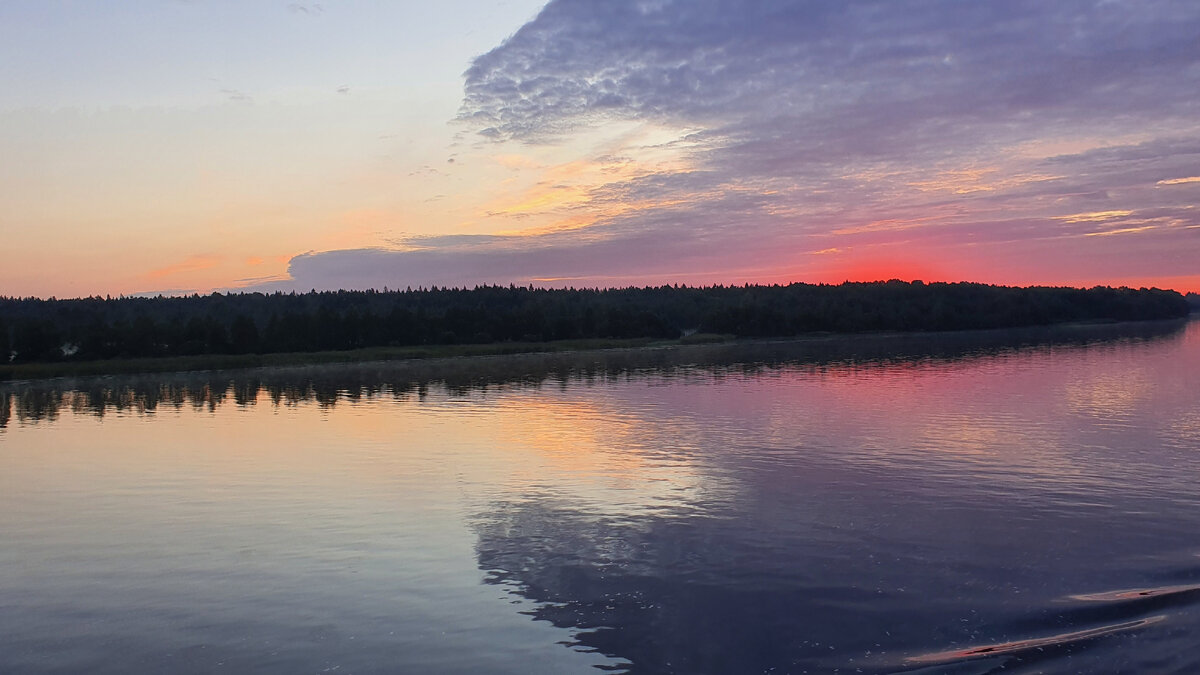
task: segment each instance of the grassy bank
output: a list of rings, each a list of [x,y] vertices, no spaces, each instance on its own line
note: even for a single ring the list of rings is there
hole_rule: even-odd
[[[0,381],[44,379],[48,378],[237,369],[264,367],[446,358],[476,356],[578,351],[723,342],[733,340],[733,335],[694,334],[675,340],[656,340],[651,338],[566,340],[546,342],[513,342],[458,345],[436,345],[413,347],[373,347],[354,350],[235,355],[221,354],[170,357],[44,362],[0,365]]]
[[[988,342],[1013,340],[1017,343],[1103,332],[1118,335],[1141,326],[1179,325],[1187,319],[1124,322],[1104,321],[1077,321],[1017,328],[940,331],[813,332],[785,338],[740,339],[730,334],[696,333],[676,339],[635,338],[627,339],[592,339],[403,347],[373,347],[351,350],[232,355],[222,354],[187,356],[44,362],[0,365],[0,383],[56,378],[236,370],[288,366],[317,366],[333,364],[360,364],[374,362],[433,362],[459,358],[514,355],[561,354],[602,350],[627,350],[632,352],[649,347],[663,348],[696,345],[729,346],[764,344],[865,344],[880,341],[894,345],[899,341],[929,344],[964,339]]]

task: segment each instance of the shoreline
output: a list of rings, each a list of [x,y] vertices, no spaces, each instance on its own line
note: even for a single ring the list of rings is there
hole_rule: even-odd
[[[98,377],[123,375],[185,373],[301,366],[418,361],[531,354],[596,351],[607,349],[638,349],[650,346],[669,346],[683,344],[703,344],[703,341],[688,343],[684,339],[668,341],[645,338],[628,339],[598,339],[539,342],[516,342],[452,345],[433,345],[394,347],[372,347],[350,350],[253,354],[210,354],[175,357],[153,357],[65,362],[40,362],[6,365],[0,365],[0,385],[72,377]],[[732,336],[716,336],[715,342],[728,342],[733,340]]]
[[[534,356],[603,354],[685,350],[690,348],[753,349],[757,347],[852,347],[883,342],[897,347],[902,342],[931,343],[949,340],[981,341],[1001,345],[1011,340],[1013,346],[1056,338],[1084,337],[1097,331],[1110,333],[1117,339],[1134,327],[1158,328],[1183,325],[1193,320],[1200,320],[1200,314],[1193,313],[1186,317],[1165,320],[1072,322],[1004,328],[946,331],[892,331],[837,333],[811,333],[792,336],[764,338],[737,338],[731,335],[695,334],[671,340],[649,338],[572,340],[541,342],[517,342],[409,347],[379,347],[340,351],[251,354],[228,354],[0,365],[0,388],[70,378],[99,378],[130,375],[158,375],[322,366],[378,364],[419,364],[434,368],[440,363],[454,363],[461,367],[463,361],[515,358]]]

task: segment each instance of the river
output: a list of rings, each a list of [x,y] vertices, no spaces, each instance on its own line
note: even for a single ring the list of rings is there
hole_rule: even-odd
[[[0,387],[0,673],[892,673],[1200,672],[1200,400],[1200,322],[1179,323],[935,336],[890,336],[632,351],[19,383]]]

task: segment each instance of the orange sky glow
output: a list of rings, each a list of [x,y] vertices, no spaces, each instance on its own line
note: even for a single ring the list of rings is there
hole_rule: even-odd
[[[0,79],[0,295],[45,297],[504,284],[591,286],[869,281],[894,278],[1005,284],[1154,286],[1200,293],[1200,123],[1194,118],[1200,49],[1169,31],[1179,17],[1104,3],[1040,8],[1036,16],[1012,15],[1003,31],[983,8],[915,12],[897,5],[868,18],[849,12],[826,39],[770,29],[784,18],[753,14],[729,25],[730,1],[666,10],[617,3],[608,14],[585,0],[523,0],[498,8],[479,0],[459,0],[439,9],[332,7],[304,11],[241,5],[87,8],[29,4],[0,7],[0,58],[13,65]],[[1138,96],[1114,98],[1104,92],[1137,89]],[[48,43],[61,58],[39,58]],[[1026,75],[1036,60],[1042,80]]]

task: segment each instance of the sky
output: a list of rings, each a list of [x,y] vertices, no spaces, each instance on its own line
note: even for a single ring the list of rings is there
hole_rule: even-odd
[[[1200,3],[1190,0],[819,0],[444,0],[440,2],[77,1],[4,0],[0,10],[0,296],[72,297],[94,295],[528,284],[559,287],[914,279],[1008,284],[1156,286],[1200,293]]]

